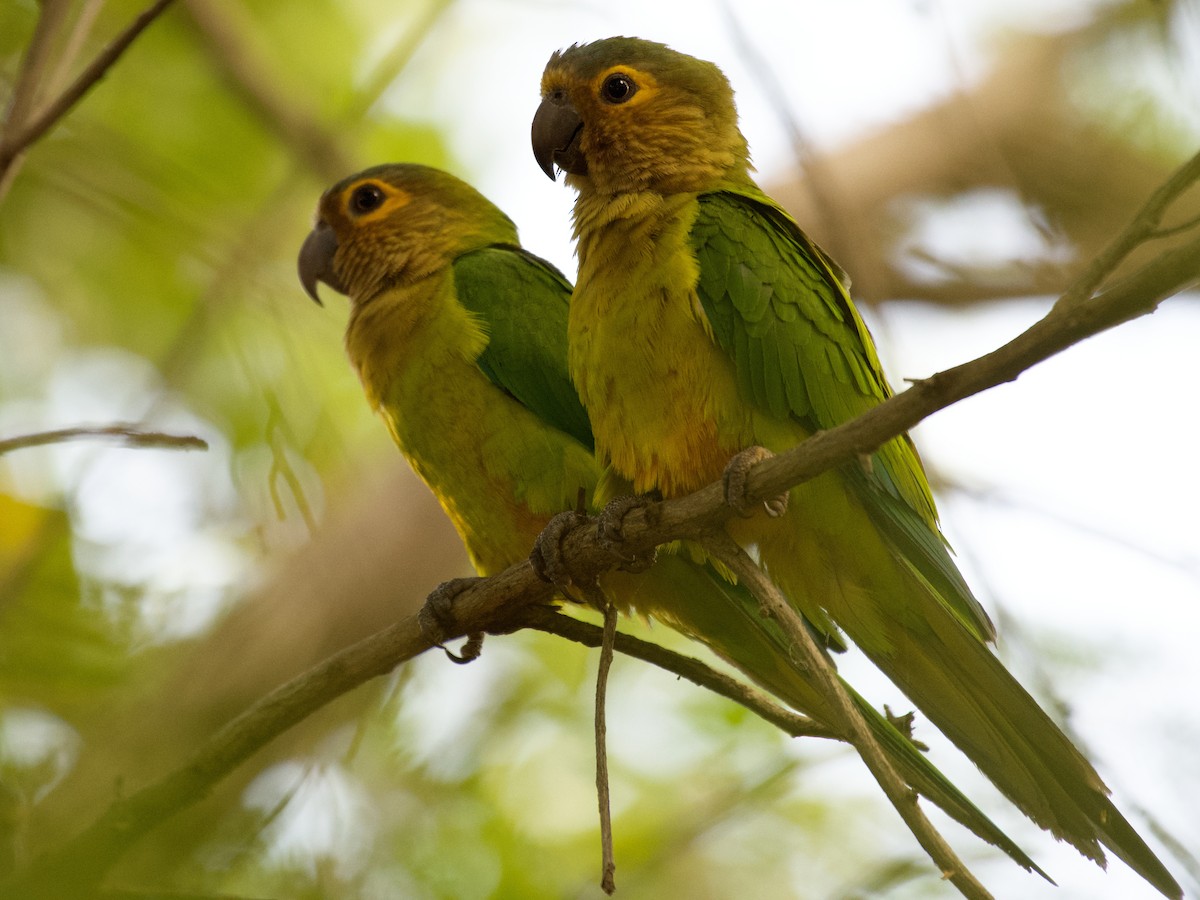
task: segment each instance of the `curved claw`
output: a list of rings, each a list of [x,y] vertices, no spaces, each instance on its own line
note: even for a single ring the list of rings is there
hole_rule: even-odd
[[[583,600],[571,592],[570,587],[577,582],[562,555],[563,542],[569,533],[578,527],[587,523],[587,516],[575,511],[568,511],[557,514],[553,517],[538,536],[528,559],[536,575],[541,579],[555,586],[566,597],[576,603],[583,603]]]
[[[754,514],[753,504],[747,498],[747,485],[749,474],[753,468],[764,460],[775,456],[772,452],[761,446],[752,446],[736,454],[728,463],[723,474],[725,502],[740,515],[747,518]],[[787,511],[789,500],[789,493],[785,492],[762,501],[762,505],[768,516],[775,518],[783,516]]]
[[[643,572],[653,565],[657,556],[657,547],[647,556],[640,556],[625,549],[624,524],[625,520],[630,513],[638,509],[648,510],[656,501],[654,497],[647,495],[624,495],[609,502],[599,515],[597,525],[597,537],[606,550],[622,561],[620,569],[633,573]]]
[[[458,624],[453,608],[455,598],[482,579],[471,577],[453,579],[438,585],[430,594],[418,614],[418,623],[424,637],[433,645],[440,648],[452,662],[462,665],[480,657],[484,636],[482,632],[468,633],[461,655],[457,655],[443,645],[447,635],[458,632]]]

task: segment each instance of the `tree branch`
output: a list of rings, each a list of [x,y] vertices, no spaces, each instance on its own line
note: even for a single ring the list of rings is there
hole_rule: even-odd
[[[6,439],[0,439],[0,455],[20,449],[91,437],[115,438],[132,447],[189,450],[208,450],[207,441],[195,436],[143,431],[133,426],[121,425],[104,426],[82,426],[23,435]]]
[[[413,615],[341,651],[267,695],[212,735],[185,766],[131,795],[118,799],[83,832],[37,861],[30,870],[8,885],[14,896],[55,897],[96,886],[110,868],[135,841],[171,815],[203,799],[223,777],[267,743],[331,701],[435,646],[421,631],[418,615]],[[506,633],[528,627],[594,647],[602,643],[602,631],[594,625],[567,617],[548,606],[555,589],[537,578],[526,563],[479,583],[473,590],[472,615],[483,629]],[[689,657],[618,631],[614,648],[625,654],[663,668],[741,704],[792,736],[835,737],[831,732],[804,717],[783,709],[755,690]],[[456,598],[456,612],[462,622],[464,613]],[[517,605],[508,601],[519,595]]]
[[[5,134],[0,143],[0,182],[15,158],[52,128],[94,85],[98,83],[138,36],[171,4],[174,0],[157,0],[151,6],[137,17],[128,27],[103,49],[66,90],[47,106],[28,123],[22,123],[15,134]]]
[[[615,647],[621,653],[659,667],[743,706],[792,737],[808,737],[840,740],[841,738],[824,725],[779,706],[759,691],[694,659],[624,633],[617,632]],[[596,626],[567,616],[547,606],[532,605],[520,612],[516,620],[521,628],[532,628],[594,648],[601,646],[602,632]]]
[[[717,528],[702,542],[755,596],[764,607],[764,612],[781,626],[799,657],[799,664],[819,679],[848,740],[854,747],[890,802],[946,879],[956,886],[964,896],[976,900],[989,900],[991,895],[969,870],[921,810],[915,793],[897,773],[833,669],[826,655],[822,653],[797,611],[765,573],[728,534],[723,528]]]
[[[1200,236],[1174,247],[1098,296],[1092,293],[1134,244],[1151,236],[1169,204],[1200,177],[1200,153],[1157,191],[1134,221],[1041,320],[998,350],[923,380],[853,420],[816,435],[794,449],[758,464],[748,477],[747,496],[752,501],[776,495],[840,463],[869,452],[947,405],[1016,378],[1025,370],[1089,336],[1154,310],[1162,300],[1200,279]],[[412,616],[342,651],[264,698],[214,735],[188,765],[155,784],[117,802],[76,838],[38,860],[15,884],[18,896],[57,896],[55,889],[95,885],[132,841],[173,812],[203,797],[221,777],[267,742],[332,699],[430,648],[416,616]],[[469,587],[454,598],[455,627],[445,637],[483,631],[504,633],[520,627],[557,628],[560,624],[537,609],[550,602],[554,588],[539,579],[527,561]],[[733,513],[724,501],[723,487],[718,481],[692,494],[631,511],[623,522],[624,551],[645,556],[661,543],[682,538],[701,540]],[[571,531],[562,542],[562,555],[570,570],[586,582],[615,567],[619,561],[598,541],[594,522]],[[639,643],[619,635],[617,645],[623,652]]]
[[[604,622],[596,685],[594,713],[596,766],[596,779],[602,858],[600,887],[610,897],[616,890],[611,807],[611,796],[607,749],[607,687],[613,656],[618,616],[618,609],[604,597],[598,589],[593,589],[591,600],[603,610]]]

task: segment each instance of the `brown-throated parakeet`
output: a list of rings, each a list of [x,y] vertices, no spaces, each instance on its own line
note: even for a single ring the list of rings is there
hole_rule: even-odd
[[[638,491],[677,497],[721,478],[731,457],[753,446],[778,452],[857,415],[891,395],[870,336],[851,299],[842,272],[753,181],[747,143],[739,129],[732,88],[717,66],[645,40],[615,37],[556,51],[545,68],[532,133],[535,157],[552,180],[557,166],[578,194],[573,212],[579,269],[569,317],[569,372],[588,413],[599,459]],[[809,621],[832,637],[841,629],[1031,819],[1103,866],[1106,845],[1166,896],[1179,896],[1178,884],[1112,802],[1101,777],[988,648],[994,627],[959,573],[943,540],[922,465],[907,435],[888,441],[866,461],[848,463],[792,490],[786,515],[730,519],[728,530],[744,547],[756,547],[763,567]]]

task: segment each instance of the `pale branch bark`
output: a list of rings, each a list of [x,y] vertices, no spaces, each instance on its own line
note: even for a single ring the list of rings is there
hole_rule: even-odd
[[[208,450],[208,443],[201,438],[189,435],[178,435],[161,432],[142,430],[134,426],[122,425],[104,426],[82,426],[29,434],[0,440],[0,456],[15,450],[87,438],[113,438],[131,447],[188,450]]]
[[[1044,318],[997,350],[922,381],[849,422],[813,436],[794,449],[758,464],[748,478],[747,500],[770,498],[836,465],[868,453],[945,406],[1018,377],[1021,372],[1096,333],[1154,310],[1161,301],[1200,279],[1200,235],[1174,247],[1102,293],[1092,293],[1133,244],[1152,236],[1167,206],[1200,177],[1199,154],[1158,190],[1131,225]],[[77,837],[39,859],[15,884],[19,896],[54,896],[56,887],[97,883],[127,847],[153,825],[204,795],[221,777],[271,739],[339,695],[432,647],[414,615],[340,652],[257,703],[210,738],[189,764],[157,783],[115,803]],[[483,631],[502,633],[533,624],[533,608],[549,603],[555,590],[537,577],[527,560],[464,590],[454,599],[455,626],[442,639]],[[643,557],[664,542],[681,539],[701,540],[732,514],[718,481],[690,495],[635,509],[623,521],[624,551]],[[594,521],[568,533],[562,541],[562,559],[581,580],[588,583],[621,563],[599,542]],[[617,647],[624,652],[629,642],[618,641]]]
[[[81,56],[90,33],[105,5],[105,0],[82,0],[70,30],[62,42],[62,48],[52,70],[47,75],[42,85],[46,93],[58,95],[69,86],[71,73],[77,60]]]
[[[894,768],[836,674],[830,661],[817,645],[799,614],[765,573],[728,534],[723,528],[716,528],[701,543],[732,571],[739,581],[751,591],[763,606],[763,613],[777,622],[790,640],[790,645],[799,656],[799,664],[820,681],[823,693],[829,700],[843,732],[902,819],[940,871],[965,897],[975,900],[989,900],[991,895],[969,870],[921,810],[914,790],[908,786]]]
[[[131,24],[99,53],[96,57],[62,93],[28,121],[20,124],[15,133],[5,133],[0,141],[0,181],[12,162],[31,145],[49,131],[93,87],[97,84],[140,34],[171,4],[174,0],[157,0],[137,17]]]
[[[45,0],[41,6],[30,42],[27,47],[14,83],[5,118],[3,133],[8,134],[11,130],[19,128],[27,121],[35,107],[44,76],[51,63],[51,51],[57,35],[66,19],[70,4],[64,0]]]

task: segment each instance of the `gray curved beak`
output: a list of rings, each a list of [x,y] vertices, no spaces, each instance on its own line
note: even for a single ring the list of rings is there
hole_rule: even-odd
[[[333,268],[334,256],[338,247],[336,235],[330,226],[324,221],[319,221],[306,238],[299,253],[298,262],[298,271],[301,283],[308,294],[318,305],[323,305],[317,290],[318,283],[323,282],[339,293],[345,293],[344,289],[334,273]]]
[[[575,108],[563,94],[553,93],[543,100],[532,119],[531,136],[534,156],[541,168],[553,182],[556,178],[555,165],[568,173],[582,175],[587,173],[586,159],[579,149],[579,136],[584,126],[583,122]]]

